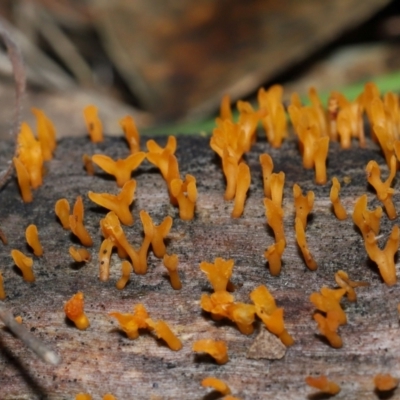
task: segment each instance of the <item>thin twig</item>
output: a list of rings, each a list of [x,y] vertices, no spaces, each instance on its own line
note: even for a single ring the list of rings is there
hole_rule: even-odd
[[[11,312],[7,310],[4,306],[0,305],[0,318],[7,327],[29,348],[40,358],[44,361],[53,365],[58,365],[61,361],[60,356],[52,350],[47,347],[47,345],[33,335],[22,325],[16,322]]]

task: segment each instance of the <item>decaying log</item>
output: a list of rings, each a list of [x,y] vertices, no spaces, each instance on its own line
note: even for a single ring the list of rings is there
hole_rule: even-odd
[[[15,179],[10,180],[0,193],[0,225],[8,239],[8,246],[0,243],[1,271],[7,296],[5,303],[37,337],[45,341],[61,355],[62,363],[56,367],[48,366],[39,360],[5,329],[0,330],[0,387],[2,399],[73,399],[78,392],[89,392],[98,400],[106,393],[112,393],[119,399],[194,399],[207,398],[208,391],[200,385],[203,378],[213,376],[225,380],[235,396],[244,399],[261,399],[270,398],[305,399],[314,391],[303,382],[306,375],[324,374],[343,387],[336,399],[375,399],[373,376],[378,373],[399,374],[400,348],[398,313],[399,285],[388,287],[383,283],[375,265],[368,260],[360,233],[355,229],[351,220],[338,221],[331,211],[329,197],[330,185],[316,186],[313,182],[313,170],[303,170],[296,141],[285,142],[281,149],[271,149],[262,137],[246,157],[252,171],[252,182],[243,217],[231,219],[233,203],[223,201],[225,185],[219,160],[210,149],[206,138],[179,137],[177,155],[182,176],[189,173],[195,176],[199,193],[195,220],[180,221],[177,209],[170,205],[166,185],[158,171],[146,161],[133,175],[137,185],[132,211],[135,221],[133,227],[124,228],[130,242],[138,248],[143,237],[138,211],[144,208],[158,225],[169,214],[175,219],[167,241],[167,252],[178,254],[182,291],[172,290],[163,264],[150,253],[148,274],[142,276],[132,275],[130,283],[121,292],[114,286],[120,275],[120,261],[116,254],[112,257],[110,281],[99,282],[97,254],[101,241],[99,221],[107,212],[91,203],[87,196],[88,191],[117,193],[116,181],[99,171],[93,176],[87,176],[80,161],[83,154],[104,153],[114,158],[127,156],[130,151],[122,139],[108,138],[103,143],[93,144],[85,138],[61,139],[54,159],[46,164],[47,172],[42,186],[34,192],[34,201],[28,205],[22,202]],[[251,359],[245,356],[261,328],[259,324],[252,335],[244,336],[228,321],[215,322],[199,308],[200,295],[212,289],[199,267],[200,261],[212,262],[217,257],[235,259],[232,281],[236,288],[234,294],[237,301],[250,302],[249,293],[260,284],[265,284],[285,311],[286,328],[296,341],[281,360]],[[309,295],[323,286],[335,287],[334,272],[343,268],[353,280],[370,282],[370,287],[357,289],[357,303],[343,301],[349,323],[339,328],[344,344],[343,349],[333,349],[318,334]],[[285,226],[287,241],[280,277],[271,277],[263,253],[274,240],[266,225],[259,155],[268,151],[275,163],[275,170],[287,173],[284,194]],[[357,197],[367,191],[370,207],[378,205],[374,192],[368,188],[364,170],[368,160],[376,159],[385,173],[384,158],[372,143],[365,149],[340,150],[337,144],[330,145],[328,177],[351,178],[350,184],[342,184],[341,199],[350,214]],[[175,353],[148,333],[131,342],[107,314],[112,311],[132,312],[132,307],[140,302],[145,305],[153,319],[164,319],[183,342],[183,349]],[[84,196],[85,224],[93,238],[92,261],[82,266],[74,265],[67,249],[75,242],[69,231],[63,230],[54,213],[55,201],[64,197],[72,204],[78,195]],[[317,272],[308,271],[296,246],[294,235],[294,213],[292,188],[297,182],[304,191],[315,190],[315,205],[306,233],[310,249],[318,265]],[[44,257],[34,257],[35,283],[24,282],[9,253],[15,248],[30,254],[24,236],[25,228],[32,223],[36,224],[44,250]],[[63,305],[78,289],[85,294],[85,308],[91,324],[87,331],[80,331],[64,319]],[[192,342],[207,338],[226,340],[230,360],[224,366],[217,365],[209,357],[192,354]],[[393,224],[383,215],[381,246],[386,240]],[[12,143],[6,143],[0,150],[0,162],[12,153]],[[398,204],[400,195],[396,193],[393,201]]]

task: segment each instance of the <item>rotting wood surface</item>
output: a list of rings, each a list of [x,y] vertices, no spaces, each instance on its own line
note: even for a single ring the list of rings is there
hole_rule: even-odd
[[[375,374],[390,372],[396,377],[400,368],[400,342],[397,306],[399,299],[399,285],[390,288],[383,284],[374,264],[368,261],[361,237],[350,220],[338,221],[331,212],[329,197],[330,185],[316,186],[313,182],[313,171],[304,171],[295,141],[285,142],[281,149],[271,149],[262,137],[246,157],[252,172],[252,184],[243,217],[231,220],[232,203],[223,201],[225,185],[219,160],[210,149],[206,138],[179,137],[177,155],[182,176],[189,172],[196,177],[199,194],[195,220],[187,222],[178,219],[178,210],[170,205],[165,183],[156,169],[146,162],[133,174],[137,187],[132,211],[135,219],[133,227],[124,227],[129,240],[138,248],[143,237],[138,211],[146,209],[158,225],[167,214],[175,219],[167,243],[167,252],[179,254],[179,269],[183,285],[179,292],[172,289],[161,261],[150,255],[148,273],[143,276],[134,275],[126,288],[120,292],[114,286],[120,275],[120,259],[113,255],[110,281],[99,282],[97,254],[101,241],[98,222],[107,212],[88,201],[87,191],[117,193],[115,180],[99,172],[93,177],[86,175],[81,162],[82,154],[104,153],[114,158],[128,156],[128,148],[122,139],[110,138],[99,144],[92,144],[86,138],[60,139],[54,160],[46,164],[47,171],[43,186],[34,192],[34,203],[23,205],[14,177],[0,193],[0,224],[10,243],[6,246],[0,243],[1,266],[7,298],[5,302],[32,332],[59,352],[63,360],[59,367],[46,366],[5,329],[0,331],[0,387],[2,399],[73,399],[78,392],[89,392],[95,400],[110,392],[120,400],[143,399],[210,399],[216,397],[200,385],[203,378],[213,376],[225,380],[231,388],[232,394],[242,399],[305,399],[315,392],[303,382],[307,375],[325,374],[343,387],[335,399],[377,399],[372,380]],[[265,284],[285,311],[286,326],[296,341],[282,360],[248,359],[245,355],[262,327],[258,325],[251,336],[241,335],[234,325],[224,320],[217,323],[200,310],[199,300],[202,293],[210,292],[212,288],[199,268],[200,261],[212,262],[215,257],[232,258],[235,262],[232,281],[238,287],[234,293],[236,301],[250,302],[249,293],[260,284]],[[332,349],[318,334],[309,295],[324,285],[335,287],[334,272],[343,268],[352,279],[370,282],[370,287],[357,289],[358,303],[343,302],[348,316],[348,324],[339,328],[344,344],[343,349]],[[283,257],[284,264],[280,277],[270,277],[263,254],[274,240],[266,225],[261,176],[258,155],[268,151],[275,161],[275,171],[286,172],[284,203],[287,244]],[[375,146],[369,142],[367,149],[339,150],[338,144],[332,144],[329,155],[328,177],[351,177],[351,183],[342,186],[341,197],[347,211],[352,212],[355,199],[368,190],[364,169],[370,158],[378,161],[386,178],[387,172],[383,157]],[[91,262],[78,269],[72,262],[67,250],[74,242],[54,216],[55,201],[65,196],[72,205],[78,195],[83,195],[85,207],[85,224],[94,239]],[[128,340],[108,313],[112,311],[129,312],[139,301],[145,305],[153,319],[164,319],[183,342],[183,350],[174,352],[147,333],[133,341]],[[306,232],[310,249],[319,266],[315,273],[307,269],[296,246],[294,235],[294,217],[292,187],[297,182],[304,191],[314,190],[316,199],[313,213]],[[34,259],[35,284],[23,281],[10,256],[11,249],[17,248],[29,254],[24,236],[25,228],[32,223],[37,225],[45,256]],[[85,293],[85,308],[91,324],[87,331],[80,331],[65,320],[63,305],[78,289]],[[207,356],[197,356],[190,350],[194,341],[207,338],[227,341],[230,361],[220,367]],[[380,246],[384,244],[393,224],[383,215]],[[372,190],[368,191],[369,207],[379,205]],[[10,154],[11,145],[1,147],[2,161]],[[396,193],[393,201],[398,204],[400,195]],[[393,398],[400,395],[398,388]]]

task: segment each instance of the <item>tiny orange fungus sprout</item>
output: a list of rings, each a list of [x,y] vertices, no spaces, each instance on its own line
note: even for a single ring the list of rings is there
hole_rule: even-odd
[[[330,197],[335,215],[339,220],[343,220],[347,219],[347,213],[340,201],[339,195],[340,189],[341,188],[340,183],[336,177],[332,177],[332,185],[330,193]]]
[[[69,220],[70,212],[70,207],[69,203],[67,199],[63,198],[58,200],[55,205],[55,213],[59,219],[64,229],[70,229],[70,224]]]
[[[231,391],[228,385],[223,381],[214,377],[208,377],[204,379],[203,379],[201,383],[202,387],[210,387],[219,392],[223,395],[227,395],[231,393]]]
[[[129,280],[130,274],[132,271],[132,265],[126,260],[122,262],[121,269],[122,275],[121,277],[116,284],[117,289],[122,290],[126,285]]]
[[[84,312],[84,296],[82,292],[78,292],[69,300],[65,303],[64,308],[65,313],[68,319],[74,322],[74,323],[78,329],[83,330],[87,329],[90,324],[88,319]]]
[[[167,216],[160,225],[156,226],[153,223],[153,228],[154,232],[153,237],[151,243],[154,254],[157,258],[162,258],[166,253],[166,249],[165,245],[164,240],[168,234],[172,226],[173,220],[171,216]]]
[[[32,202],[33,198],[31,189],[30,184],[30,179],[29,174],[26,168],[23,163],[19,160],[19,158],[14,157],[13,160],[14,165],[16,170],[18,183],[23,201],[26,203]]]
[[[329,381],[326,376],[322,375],[316,378],[309,376],[308,375],[305,379],[306,384],[310,386],[320,390],[321,392],[332,395],[335,395],[339,393],[341,389],[339,385],[332,381]]]
[[[226,119],[228,120],[232,120],[232,113],[230,103],[231,103],[230,96],[227,94],[225,94],[222,98],[220,108],[220,116],[221,120],[225,120]]]
[[[170,191],[171,195],[175,198],[178,203],[179,207],[179,215],[182,220],[192,220],[194,216],[195,204],[196,204],[197,196],[196,180],[194,176],[187,174],[184,182],[180,179],[172,179],[170,182]]]
[[[0,271],[0,300],[4,300],[6,298],[6,294],[4,288],[4,280],[2,275]]]
[[[126,334],[128,338],[132,340],[137,338],[139,335],[139,329],[147,329],[149,326],[147,322],[149,316],[147,311],[143,304],[139,303],[134,308],[134,313],[132,314],[127,313],[123,314],[118,312],[109,313],[109,315],[117,319],[119,323],[120,327]]]
[[[377,374],[374,378],[374,382],[375,386],[378,391],[389,391],[393,390],[397,387],[399,383],[399,379],[395,378],[389,374]]]
[[[204,352],[208,354],[214,358],[217,364],[221,365],[227,363],[228,359],[228,351],[226,343],[223,341],[217,341],[210,339],[197,340],[193,345],[191,349],[195,352]]]
[[[154,225],[152,220],[149,214],[146,211],[142,210],[140,212],[140,217],[142,224],[144,232],[144,238],[141,246],[138,253],[138,263],[133,265],[136,274],[145,274],[147,271],[148,265],[147,261],[149,248],[151,244],[152,240],[154,236]]]
[[[16,266],[21,270],[23,277],[24,280],[29,282],[33,282],[36,280],[35,279],[32,268],[33,264],[33,259],[24,255],[23,253],[18,250],[13,250],[11,251],[11,255],[13,259]]]
[[[346,290],[347,299],[350,301],[355,302],[357,298],[356,297],[356,293],[354,289],[355,287],[368,286],[369,286],[369,283],[365,282],[358,282],[350,280],[347,273],[344,271],[340,270],[335,273],[335,280],[337,284],[337,285]]]
[[[101,142],[104,140],[103,135],[103,128],[102,123],[98,116],[98,110],[96,106],[92,105],[89,105],[84,108],[83,113],[86,126],[88,132],[90,137],[90,140],[95,143],[97,142]]]
[[[278,276],[281,270],[282,261],[281,260],[282,255],[285,248],[285,242],[282,238],[279,242],[275,243],[268,247],[268,249],[264,252],[264,256],[267,260],[268,262],[271,275],[276,276]]]
[[[171,255],[165,254],[163,258],[163,263],[166,268],[167,268],[169,275],[172,288],[176,290],[181,290],[182,286],[178,272],[178,256],[175,254]]]
[[[132,154],[136,153],[140,151],[140,136],[136,126],[134,120],[131,116],[126,116],[119,121],[119,122],[124,132],[124,134],[130,148],[131,154]]]
[[[342,347],[343,343],[337,332],[338,327],[347,323],[347,318],[345,313],[341,307],[340,302],[341,299],[346,292],[345,288],[337,289],[330,289],[324,286],[320,291],[320,293],[315,292],[310,295],[310,300],[318,310],[326,315],[325,316],[318,312],[313,315],[314,320],[318,323],[318,327],[321,334],[326,337],[332,347],[337,348]]]
[[[253,305],[239,302],[236,302],[227,306],[227,316],[231,321],[235,322],[239,330],[242,334],[249,335],[253,333],[254,329],[253,323],[255,319],[255,308]]]
[[[154,140],[151,140],[147,141],[146,145],[148,150],[150,154],[161,154],[166,150],[171,154],[175,154],[176,148],[177,148],[177,144],[176,137],[171,135],[169,135],[167,141],[166,146],[163,148],[157,144]]]
[[[56,146],[56,132],[53,124],[49,118],[45,114],[42,110],[36,108],[32,108],[31,111],[35,115],[37,123],[37,128],[38,138],[41,148],[44,161],[51,160]]]
[[[281,207],[282,205],[283,195],[283,191],[285,179],[285,173],[281,171],[279,174],[273,173],[271,174],[270,179],[270,183],[271,199],[277,206]]]
[[[69,253],[75,262],[79,262],[77,263],[83,262],[87,262],[91,260],[91,255],[88,251],[88,250],[83,248],[77,249],[75,247],[71,246],[70,248],[69,246]]]
[[[200,302],[201,308],[205,311],[210,312],[213,320],[220,320],[223,318],[229,318],[228,307],[234,303],[234,297],[229,293],[225,291],[218,291],[210,295],[202,294]]]
[[[89,155],[85,154],[82,157],[83,164],[86,171],[89,176],[93,176],[95,173],[94,165],[92,159]]]
[[[146,321],[150,329],[155,331],[156,336],[160,339],[163,339],[171,350],[176,351],[180,350],[182,348],[182,344],[180,340],[175,335],[170,328],[166,322],[161,320],[155,322],[148,318]]]
[[[383,280],[389,287],[397,283],[396,270],[394,259],[399,247],[400,231],[399,226],[395,225],[392,229],[391,233],[383,250],[379,249],[375,233],[371,231],[365,235],[365,248],[370,259],[376,263]]]
[[[231,289],[232,285],[230,281],[234,264],[234,260],[225,260],[222,258],[216,258],[213,264],[205,262],[200,262],[200,269],[205,273],[213,288],[214,292],[225,291]]]
[[[224,196],[224,200],[233,200],[235,196],[237,183],[238,171],[238,165],[237,161],[235,157],[229,155],[228,150],[224,149],[222,157],[222,165],[223,171],[226,181],[226,188]]]
[[[114,240],[111,238],[105,238],[101,244],[99,252],[99,279],[102,281],[108,281],[109,277],[110,265],[110,261],[113,248],[115,244]]]
[[[380,220],[383,212],[381,207],[377,207],[374,211],[369,211],[367,208],[367,203],[368,199],[366,194],[358,198],[354,207],[352,218],[354,223],[360,230],[363,236],[364,240],[367,233],[368,233],[372,230],[376,235],[379,234],[380,228]]]
[[[324,185],[327,181],[326,164],[329,148],[329,137],[323,137],[316,141],[314,160],[315,166],[315,183]]]
[[[18,143],[18,158],[24,166],[29,176],[30,186],[35,189],[42,185],[43,179],[43,157],[41,147],[39,141],[36,140],[28,124],[24,123],[21,124],[21,129],[17,139]]]
[[[26,235],[26,239],[29,246],[33,249],[35,256],[39,256],[43,255],[43,249],[39,240],[38,231],[36,225],[31,224],[27,227],[25,235]]]
[[[136,187],[136,181],[132,179],[126,182],[118,195],[114,195],[106,193],[95,193],[91,191],[88,192],[88,197],[95,203],[111,211],[114,211],[120,220],[123,225],[131,226],[134,222],[132,214],[129,207],[132,203],[134,199],[134,195]]]
[[[309,191],[306,196],[302,194],[302,190],[298,184],[294,184],[293,189],[294,203],[295,207],[296,217],[300,219],[302,223],[304,229],[306,229],[308,216],[311,212],[313,208],[315,195],[313,191]]]
[[[277,243],[282,240],[283,240],[286,246],[286,241],[284,231],[283,220],[284,212],[282,207],[276,205],[272,200],[268,198],[264,198],[264,204],[266,211],[265,213],[266,215],[268,225],[270,226],[274,233],[275,239],[275,243]]]
[[[136,274],[139,269],[140,271],[139,262],[139,255],[135,250],[129,243],[123,231],[118,218],[115,213],[112,211],[107,214],[105,218],[100,221],[101,228],[103,233],[103,235],[106,239],[109,238],[111,242],[106,242],[100,251],[99,255],[101,260],[103,260],[103,255],[107,256],[108,258],[111,253],[112,246],[117,246],[119,254],[121,258],[128,256],[131,260]],[[124,256],[122,257],[122,253]]]
[[[258,92],[258,101],[260,109],[265,111],[265,112],[261,119],[262,124],[268,140],[272,147],[277,148],[281,147],[283,139],[288,136],[285,110],[282,103],[283,87],[280,85],[273,85],[267,90],[260,88]]]
[[[250,297],[255,305],[255,311],[257,315],[263,322],[268,330],[279,338],[285,346],[290,346],[295,342],[291,336],[287,331],[284,325],[283,316],[283,308],[277,308],[274,298],[264,285],[260,285],[250,293]]]
[[[247,192],[250,187],[251,180],[250,169],[248,165],[243,162],[238,165],[236,189],[234,203],[234,207],[231,215],[234,218],[239,218],[243,214],[245,201],[246,201],[246,196]]]
[[[75,400],[92,400],[92,396],[90,394],[86,393],[79,393],[75,396]]]
[[[130,155],[124,159],[119,159],[115,161],[111,158],[105,155],[97,154],[92,156],[92,161],[101,168],[107,173],[114,176],[116,179],[118,187],[123,187],[123,185],[131,179],[131,175],[133,171],[137,169],[145,158],[146,158],[146,154],[143,152],[139,152]]]
[[[268,198],[272,198],[271,197],[270,178],[273,170],[273,161],[270,155],[269,155],[265,153],[260,155],[259,159],[261,166],[262,170],[263,184],[264,192],[264,196]]]
[[[318,266],[309,250],[306,240],[305,232],[303,224],[300,219],[296,217],[295,220],[295,224],[296,240],[299,247],[302,253],[304,259],[308,268],[313,271],[317,269],[319,267]]]
[[[74,235],[78,237],[78,238],[84,246],[89,247],[93,245],[92,239],[90,235],[86,229],[83,224],[84,210],[83,201],[81,196],[78,196],[74,205],[73,214],[69,216],[69,222],[71,230]]]
[[[378,164],[374,161],[370,161],[367,165],[366,169],[367,177],[368,182],[375,188],[377,194],[377,198],[382,202],[385,207],[386,212],[388,216],[391,220],[396,218],[397,214],[394,206],[392,197],[394,193],[394,189],[390,187],[395,176],[396,175],[397,163],[395,156],[391,156],[390,161],[390,174],[386,181],[382,182],[380,178],[381,173]]]
[[[102,400],[117,400],[117,398],[113,395],[109,393],[104,395]]]

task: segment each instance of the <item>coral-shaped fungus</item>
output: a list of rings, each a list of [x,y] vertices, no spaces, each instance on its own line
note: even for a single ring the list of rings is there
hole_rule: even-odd
[[[291,336],[287,331],[284,325],[283,314],[283,308],[277,308],[275,301],[273,297],[265,286],[261,285],[255,289],[250,293],[250,297],[255,305],[255,311],[257,315],[263,322],[268,330],[279,338],[285,346],[290,346],[295,342]]]
[[[28,245],[32,248],[35,255],[35,256],[39,256],[43,255],[43,249],[40,242],[36,225],[31,224],[27,227],[26,232],[25,234]]]
[[[118,195],[114,195],[106,193],[95,193],[91,191],[88,192],[88,197],[95,203],[111,211],[114,211],[120,220],[123,225],[131,226],[134,222],[132,214],[129,207],[132,203],[134,199],[134,195],[136,187],[136,181],[132,179],[126,182]]]
[[[45,161],[51,160],[53,157],[53,153],[56,147],[56,133],[55,128],[52,122],[41,109],[33,108],[31,110],[34,115],[35,115],[37,124],[37,129],[38,139],[41,147],[43,159]]]
[[[178,272],[178,261],[179,263],[178,256],[175,254],[171,255],[165,254],[163,258],[163,263],[166,268],[168,271],[172,288],[176,290],[180,290],[182,286]]]
[[[140,218],[143,226],[144,234],[144,238],[140,249],[138,253],[138,263],[136,266],[134,265],[135,273],[140,274],[146,274],[148,266],[147,261],[149,248],[154,236],[154,225],[150,216],[146,211],[142,210],[140,212]]]
[[[214,292],[225,291],[231,289],[232,285],[230,281],[234,264],[234,260],[225,260],[222,258],[216,258],[213,264],[205,262],[204,261],[200,263],[200,269],[205,273],[213,288]]]
[[[134,308],[134,313],[132,314],[127,313],[123,314],[118,312],[112,312],[108,314],[117,319],[119,323],[120,327],[126,334],[128,338],[132,340],[137,338],[139,335],[139,329],[147,329],[149,326],[147,322],[149,315],[146,309],[143,304],[139,303]]]
[[[90,140],[95,143],[103,141],[103,128],[102,123],[98,115],[98,110],[96,106],[93,105],[89,105],[84,108],[83,113],[86,126],[88,132],[90,137]]]
[[[70,207],[69,203],[67,199],[63,198],[58,200],[55,205],[55,213],[59,219],[64,229],[70,229],[70,224],[69,220],[70,212]]]
[[[280,207],[282,206],[283,194],[284,185],[285,179],[285,173],[281,171],[282,172],[276,173],[272,173],[270,177],[270,183],[271,199],[276,205]]]
[[[340,201],[339,195],[340,189],[341,188],[340,183],[336,177],[332,177],[332,185],[330,193],[330,198],[335,215],[339,220],[343,220],[347,219],[347,213],[345,209]]]
[[[13,160],[13,164],[14,164],[17,175],[18,184],[19,186],[22,198],[25,203],[32,202],[33,198],[31,189],[30,184],[30,177],[28,172],[24,165],[19,159],[19,158],[14,157]]]
[[[105,238],[102,244],[99,252],[100,266],[100,280],[108,280],[109,260],[111,255],[112,247],[117,246],[119,254],[122,258],[129,256],[133,265],[135,272],[137,272],[139,265],[139,256],[135,249],[130,245],[123,231],[117,215],[112,211],[107,214],[105,218],[100,221],[100,225],[102,230],[102,233]],[[101,279],[107,277],[107,279]]]
[[[84,210],[83,201],[81,196],[78,196],[74,205],[73,212],[69,217],[69,223],[71,230],[74,235],[78,237],[78,238],[84,246],[89,247],[93,245],[92,239],[90,235],[86,229],[83,224]]]
[[[261,154],[259,157],[260,165],[261,163],[263,182],[264,196],[268,198],[271,198],[271,190],[270,183],[271,185],[270,179],[273,169],[273,161],[270,155],[266,154]]]
[[[179,215],[182,220],[192,220],[194,216],[195,204],[196,204],[197,196],[196,180],[194,176],[187,174],[184,182],[180,179],[172,179],[170,182],[170,191],[171,195],[175,198],[179,206]]]
[[[223,381],[214,377],[208,377],[203,379],[201,383],[203,387],[210,387],[217,391],[223,395],[227,395],[231,393],[231,391],[228,385]]]
[[[347,318],[345,313],[341,307],[340,302],[341,299],[346,292],[346,289],[331,289],[323,287],[319,293],[315,292],[310,295],[310,300],[319,311],[325,314],[325,316],[318,312],[314,314],[313,318],[318,324],[318,328],[321,334],[326,337],[326,338],[332,347],[337,348],[342,347],[343,343],[341,338],[337,332],[338,327],[347,323]]]
[[[149,329],[154,330],[156,335],[159,339],[163,339],[171,350],[176,351],[180,350],[182,348],[182,344],[179,338],[173,333],[171,329],[165,321],[160,320],[155,322],[148,318],[146,321],[149,327]]]
[[[122,262],[121,267],[121,278],[117,281],[116,285],[117,289],[121,290],[125,287],[129,280],[130,274],[131,273],[133,269],[131,264],[126,260]]]
[[[119,122],[124,132],[125,137],[128,143],[131,153],[132,154],[134,154],[140,151],[140,136],[133,118],[130,116],[126,116],[119,121]]]
[[[338,286],[346,290],[347,299],[352,302],[355,302],[357,298],[356,295],[354,288],[359,287],[365,286],[369,286],[369,282],[358,282],[350,280],[349,276],[348,275],[345,271],[341,270],[340,270],[335,273],[335,280]]]
[[[82,248],[76,249],[76,248],[72,246],[70,247],[69,248],[69,253],[75,262],[79,263],[83,262],[87,262],[91,260],[91,255],[87,249]]]
[[[248,165],[242,162],[238,167],[236,187],[234,202],[234,207],[231,216],[234,218],[239,218],[243,214],[245,201],[246,201],[246,195],[248,190],[250,186],[251,180],[250,169]]]
[[[324,393],[331,395],[335,395],[339,393],[341,389],[339,385],[334,382],[329,380],[326,376],[322,375],[318,377],[314,377],[308,376],[305,379],[306,384],[319,390]]]
[[[82,161],[85,169],[87,173],[89,176],[93,176],[95,173],[94,165],[92,159],[89,155],[85,154],[82,157]]]
[[[25,167],[29,175],[30,179],[30,184],[33,189],[35,189],[42,185],[43,163],[43,157],[41,147],[39,141],[35,139],[35,138],[28,124],[22,122],[20,133],[18,136],[18,158],[22,163]]]
[[[11,255],[13,259],[16,266],[21,270],[23,277],[24,280],[30,282],[34,282],[35,280],[32,267],[33,265],[33,259],[24,255],[23,253],[18,250],[15,249],[11,251]]]
[[[217,341],[210,339],[202,339],[204,340],[199,340],[193,343],[192,348],[193,352],[204,352],[208,354],[215,359],[216,363],[220,365],[227,363],[228,359],[228,351],[226,343],[223,341]]]
[[[282,261],[281,260],[283,252],[285,248],[285,241],[282,239],[275,243],[274,243],[270,246],[268,248],[264,253],[264,257],[266,258],[268,262],[271,275],[276,276],[278,276],[281,270]]]
[[[260,88],[258,92],[258,101],[260,109],[264,109],[266,111],[261,118],[261,121],[267,137],[268,141],[272,147],[277,148],[281,147],[282,142],[288,135],[285,110],[282,102],[283,88],[281,85],[273,85],[267,90]]]
[[[4,300],[6,298],[6,294],[4,288],[4,280],[2,275],[0,272],[0,300]]]
[[[379,223],[382,209],[378,209],[373,212],[369,212],[367,209],[367,196],[365,195],[359,198],[356,202],[353,213],[353,221],[360,230],[363,236],[365,248],[370,259],[376,263],[383,280],[389,286],[394,285],[397,281],[394,257],[397,252],[399,245],[399,241],[400,231],[397,225],[393,227],[385,247],[382,251],[378,246],[376,236],[379,232]]]
[[[83,330],[87,329],[90,324],[88,319],[84,312],[84,296],[82,292],[78,292],[69,300],[65,303],[64,308],[65,313],[68,319],[70,319],[75,324],[78,329]]]
[[[388,374],[377,374],[374,378],[374,384],[376,388],[379,392],[386,392],[394,390],[399,384],[399,379],[393,377],[392,375]]]
[[[302,222],[299,217],[298,219],[296,216],[295,220],[295,224],[296,240],[307,266],[311,271],[315,270],[319,267],[318,266],[311,253],[308,247],[308,245],[306,239],[305,230]]]
[[[396,210],[394,206],[392,198],[394,193],[394,189],[390,187],[395,176],[396,175],[397,163],[395,156],[391,156],[390,163],[390,174],[386,181],[382,182],[380,178],[380,169],[376,161],[371,160],[367,165],[366,169],[367,177],[368,182],[375,188],[377,194],[377,198],[384,204],[389,219],[395,219],[397,215]]]
[[[166,247],[164,241],[168,234],[172,226],[173,220],[171,216],[166,216],[161,224],[157,226],[153,224],[153,237],[151,243],[154,254],[157,258],[163,258],[166,253]]]
[[[282,240],[286,243],[284,231],[283,219],[284,213],[283,208],[277,205],[270,199],[264,198],[263,202],[264,202],[266,216],[268,225],[270,226],[274,233],[275,239],[275,244]]]
[[[298,184],[294,184],[293,189],[293,193],[295,209],[296,217],[300,219],[304,229],[306,229],[308,216],[311,212],[313,208],[315,195],[313,191],[307,192],[307,195],[303,195],[300,187]]]
[[[91,395],[87,393],[81,393],[83,392],[79,393],[75,396],[75,400],[92,400],[92,396]]]
[[[106,155],[98,154],[92,156],[92,161],[107,173],[114,176],[116,180],[118,187],[123,187],[125,183],[129,181],[131,177],[132,172],[138,168],[142,162],[146,158],[146,154],[143,152],[139,152],[129,155],[127,158],[114,160]]]

